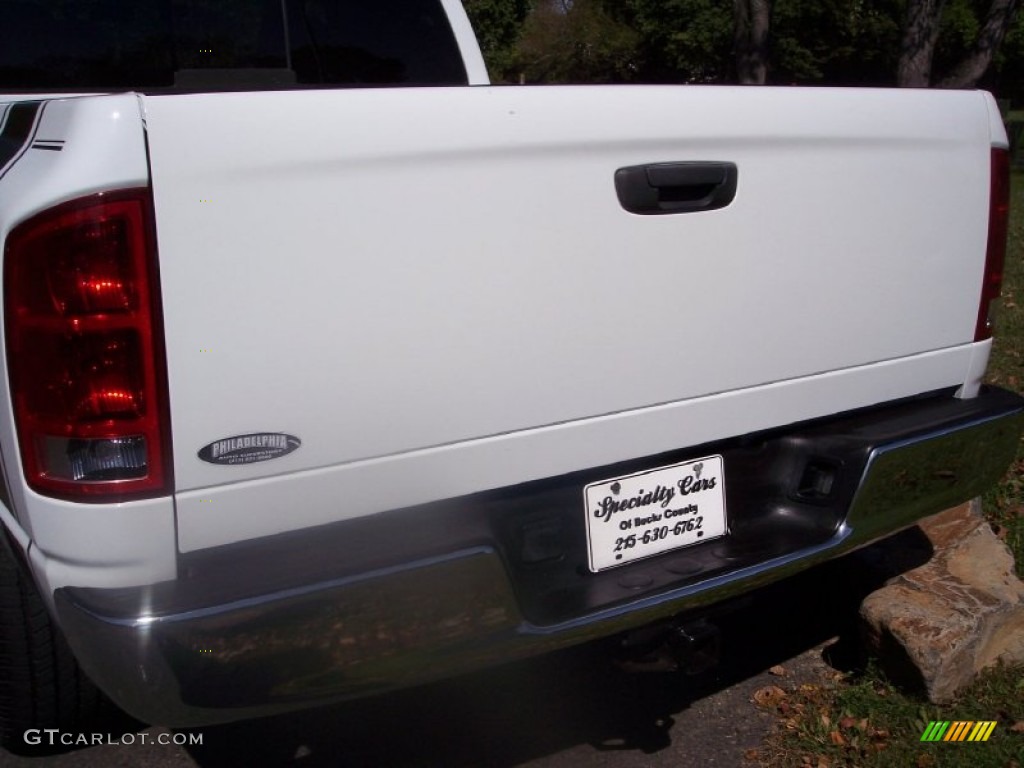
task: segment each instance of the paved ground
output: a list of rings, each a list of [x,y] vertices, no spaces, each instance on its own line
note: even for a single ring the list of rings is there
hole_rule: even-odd
[[[222,768],[228,766],[365,767],[409,766],[439,768],[532,766],[538,768],[665,768],[745,766],[744,752],[758,747],[773,722],[750,701],[754,691],[763,686],[818,681],[834,672],[824,658],[841,667],[851,655],[842,649],[856,647],[855,607],[871,585],[864,580],[864,557],[857,556],[759,593],[751,606],[722,620],[722,663],[712,671],[691,678],[665,673],[627,674],[614,664],[603,646],[590,646],[399,694],[302,713],[198,731],[203,746],[96,746],[63,755],[27,758],[0,753],[0,768],[84,768],[118,766]],[[778,664],[787,671],[782,677],[768,671]],[[146,730],[151,741],[168,731]]]

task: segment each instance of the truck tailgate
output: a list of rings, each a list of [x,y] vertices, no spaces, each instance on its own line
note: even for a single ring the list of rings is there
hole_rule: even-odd
[[[355,465],[394,456],[644,409],[967,346],[973,341],[986,242],[990,125],[984,94],[961,92],[632,87],[626,88],[462,88],[143,96],[154,190],[166,333],[176,482],[179,493],[306,470]],[[734,163],[739,173],[735,200],[720,210],[659,216],[629,214],[616,196],[615,171],[626,166],[693,161]],[[199,459],[198,451],[217,440],[257,432],[297,436],[302,448],[273,461],[222,467]],[[918,379],[890,388],[893,398],[964,382],[968,353]],[[186,541],[209,517],[184,506],[179,524]],[[824,400],[819,411],[832,412],[864,404],[852,396]],[[439,494],[452,490],[436,475],[414,482]],[[733,434],[764,425],[737,423],[726,429]],[[195,534],[194,545],[220,541]]]

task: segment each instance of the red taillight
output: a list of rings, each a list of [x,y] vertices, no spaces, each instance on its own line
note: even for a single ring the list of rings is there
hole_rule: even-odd
[[[991,169],[989,222],[985,269],[975,336],[975,341],[981,341],[992,337],[992,305],[999,297],[1002,285],[1008,230],[1010,199],[1010,161],[1008,149],[992,148],[991,153]]]
[[[81,501],[123,500],[168,493],[170,484],[166,387],[149,191],[143,189],[95,195],[50,209],[20,224],[9,234],[5,251],[4,286],[7,348],[12,396],[22,460],[28,484],[42,494]]]

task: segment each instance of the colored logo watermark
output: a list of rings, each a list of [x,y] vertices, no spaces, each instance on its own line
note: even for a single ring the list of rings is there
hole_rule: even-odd
[[[925,742],[937,742],[941,741],[954,742],[983,742],[988,740],[997,725],[997,721],[931,721],[922,735],[920,741]]]

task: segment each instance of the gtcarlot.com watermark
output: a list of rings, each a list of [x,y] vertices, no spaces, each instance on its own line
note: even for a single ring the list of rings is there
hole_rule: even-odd
[[[73,732],[56,729],[29,729],[24,732],[23,737],[25,744],[31,746],[68,747],[107,746],[156,745],[198,746],[203,744],[203,733],[131,732],[121,734]]]

